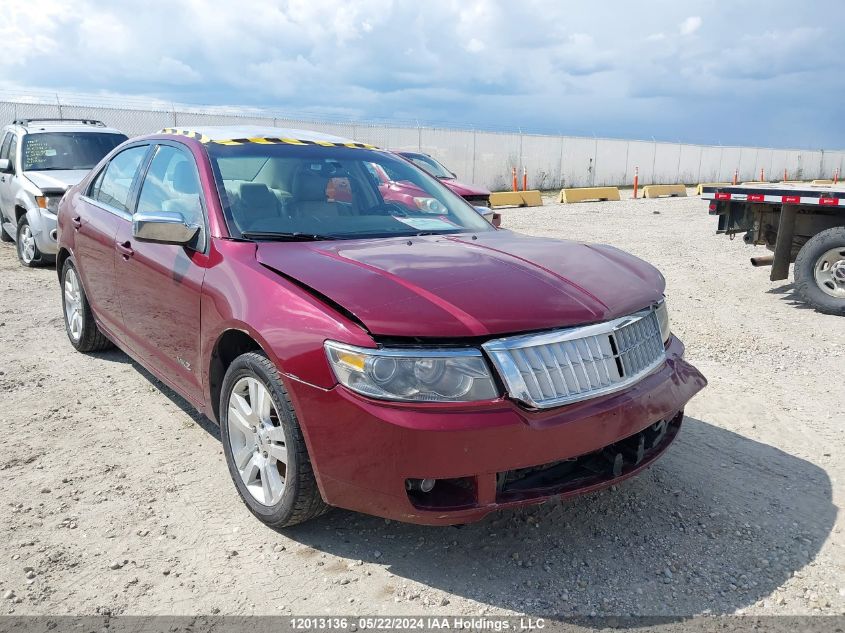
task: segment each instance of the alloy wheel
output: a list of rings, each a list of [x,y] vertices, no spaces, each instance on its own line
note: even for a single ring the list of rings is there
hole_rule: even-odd
[[[75,341],[79,341],[82,335],[83,325],[82,305],[81,290],[78,277],[74,268],[70,266],[65,274],[64,289],[64,302],[65,316],[71,338]]]
[[[286,437],[276,407],[266,386],[255,377],[246,376],[236,382],[230,395],[228,407],[228,434],[232,457],[245,486],[256,501],[266,506],[273,506],[279,502],[284,492],[288,460]]]
[[[35,257],[36,253],[36,246],[34,237],[31,229],[28,224],[23,224],[20,230],[20,235],[18,236],[21,258],[25,264],[31,263]]]
[[[836,298],[845,299],[845,247],[838,247],[827,251],[818,258],[814,267],[814,276],[816,283],[821,290],[828,295]]]

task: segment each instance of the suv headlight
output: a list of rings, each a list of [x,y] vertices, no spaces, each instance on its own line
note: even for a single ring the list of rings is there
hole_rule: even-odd
[[[472,348],[448,350],[408,349],[382,349],[360,348],[327,340],[325,348],[329,362],[339,382],[353,391],[373,398],[398,401],[449,402],[467,402],[495,399],[499,394],[488,367],[480,351]]]
[[[37,196],[35,199],[39,208],[44,209],[53,214],[57,214],[61,196]]]
[[[665,297],[657,304],[656,313],[664,345],[667,343],[671,335],[670,323],[669,319],[668,310]]]

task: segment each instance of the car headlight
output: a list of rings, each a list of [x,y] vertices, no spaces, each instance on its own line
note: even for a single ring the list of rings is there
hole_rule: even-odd
[[[441,202],[434,198],[422,197],[413,198],[414,202],[419,209],[425,213],[440,214],[440,215],[449,213],[448,212],[445,206]]]
[[[466,402],[495,399],[499,394],[488,367],[480,351],[475,349],[436,350],[418,349],[382,349],[360,348],[327,340],[325,348],[329,362],[339,382],[353,391],[372,398],[401,401],[448,402]]]
[[[664,344],[667,343],[671,335],[670,323],[669,319],[668,310],[665,297],[657,304],[656,310],[655,310]]]
[[[35,199],[39,208],[44,209],[53,214],[57,214],[61,197],[51,196],[37,196]]]

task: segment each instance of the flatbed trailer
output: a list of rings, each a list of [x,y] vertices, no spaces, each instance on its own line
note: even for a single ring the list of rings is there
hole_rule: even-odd
[[[753,266],[771,266],[770,280],[775,281],[788,279],[790,264],[794,264],[793,272],[797,291],[805,302],[820,312],[845,316],[845,187],[842,183],[821,185],[782,182],[744,184],[728,186],[703,186],[701,199],[710,200],[709,213],[718,217],[718,233],[729,235],[743,234],[746,244],[764,245],[774,253],[770,256],[750,258]]]

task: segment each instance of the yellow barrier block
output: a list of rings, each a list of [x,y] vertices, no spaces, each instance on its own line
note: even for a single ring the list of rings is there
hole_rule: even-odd
[[[739,184],[743,185],[753,185],[770,184],[769,181],[745,181]]]
[[[542,206],[543,202],[541,194],[539,190],[528,190],[519,192],[523,200],[524,205],[529,207],[534,206]]]
[[[833,180],[823,179],[816,179],[811,182],[812,187],[813,186],[826,186],[833,185]]]
[[[490,200],[491,207],[510,206],[542,206],[543,203],[541,194],[539,190],[529,190],[527,191],[515,191],[495,192],[491,193]]]
[[[662,196],[681,197],[686,197],[687,195],[686,186],[682,184],[677,184],[673,185],[648,185],[643,187],[643,198],[657,198]]]
[[[573,203],[582,202],[590,200],[613,201],[619,201],[621,200],[619,191],[617,187],[591,187],[587,188],[568,188],[560,190],[559,203]]]
[[[490,196],[490,203],[491,207],[508,206],[523,206],[524,202],[520,192],[493,192]]]
[[[725,182],[707,182],[703,183],[699,183],[697,187],[697,191],[696,195],[702,195],[703,191],[703,187],[720,187],[731,186],[733,183]]]

